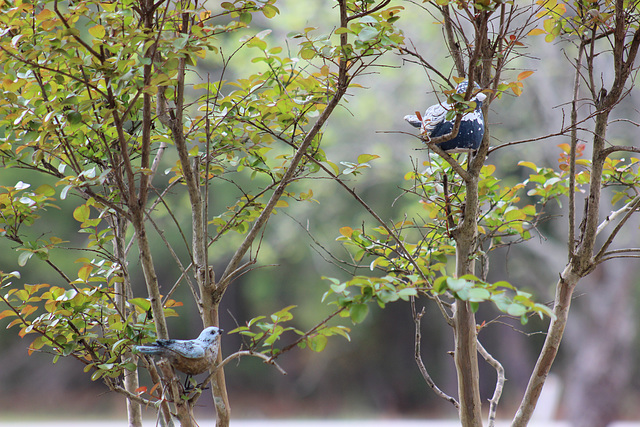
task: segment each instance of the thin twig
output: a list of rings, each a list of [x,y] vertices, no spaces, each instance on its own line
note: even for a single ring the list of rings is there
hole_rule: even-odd
[[[497,378],[493,396],[489,401],[490,402],[490,406],[488,418],[488,427],[494,427],[495,425],[497,409],[504,385],[505,379],[505,370],[501,363],[490,354],[482,345],[478,339],[477,344],[478,351],[485,361],[491,365],[496,371]]]
[[[438,387],[430,376],[423,362],[421,354],[421,319],[425,313],[425,308],[423,307],[420,313],[417,313],[415,303],[415,298],[411,297],[411,303],[412,315],[415,326],[415,350],[414,357],[423,378],[429,387],[434,391],[436,395],[451,403],[457,410],[460,407],[458,401],[444,392]]]

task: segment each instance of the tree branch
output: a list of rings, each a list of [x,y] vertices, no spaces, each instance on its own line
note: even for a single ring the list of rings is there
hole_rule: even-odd
[[[434,392],[438,396],[452,404],[455,408],[459,410],[460,406],[457,400],[444,392],[438,387],[430,376],[423,362],[421,352],[421,319],[425,312],[424,306],[418,314],[415,304],[415,298],[411,296],[411,307],[413,320],[415,325],[414,354],[414,358],[422,376],[426,383]]]
[[[505,370],[501,363],[496,359],[484,348],[479,340],[477,342],[478,351],[488,364],[489,363],[496,371],[497,378],[493,396],[490,400],[490,406],[488,418],[488,427],[495,427],[497,409],[499,401],[501,397],[505,380]]]

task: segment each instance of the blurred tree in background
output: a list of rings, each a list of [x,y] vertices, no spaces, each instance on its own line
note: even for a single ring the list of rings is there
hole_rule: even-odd
[[[582,297],[577,309],[594,323],[567,335],[580,360],[571,364],[574,391],[566,406],[577,425],[606,425],[622,406],[630,375],[634,334],[631,300],[635,276],[607,273],[635,268],[636,244],[618,238],[636,227],[638,163],[619,154],[638,151],[631,132],[635,111],[631,96],[637,48],[638,7],[632,2],[500,2],[247,1],[202,3],[138,1],[126,2],[2,2],[3,101],[0,107],[3,158],[2,233],[16,257],[2,260],[4,316],[26,337],[36,337],[27,350],[77,358],[92,377],[128,397],[130,424],[139,423],[139,403],[158,406],[164,423],[175,410],[186,426],[203,387],[210,379],[220,426],[228,422],[230,408],[222,368],[196,388],[184,391],[173,374],[144,361],[146,388],[139,385],[132,345],[158,337],[186,337],[213,323],[238,333],[223,337],[223,355],[258,355],[290,372],[288,377],[249,360],[225,365],[230,396],[252,415],[277,414],[309,395],[309,412],[321,412],[324,404],[347,411],[372,405],[387,412],[404,413],[428,406],[424,379],[445,399],[459,406],[463,425],[481,425],[481,401],[491,398],[490,424],[495,416],[506,374],[512,388],[505,406],[520,406],[513,425],[527,424],[556,353],[579,279],[595,270],[604,298]],[[413,138],[390,132],[404,114],[447,98],[457,121],[470,105],[470,94],[459,98],[448,89],[464,78],[478,82],[489,98],[484,108],[489,127],[482,148],[472,157],[409,150]],[[20,369],[24,344],[5,354],[6,378],[31,382]],[[544,314],[552,318],[537,367],[528,379],[541,343],[515,331],[543,330]],[[447,360],[447,323],[455,332],[455,366]],[[158,399],[160,375],[169,386],[166,398]],[[477,348],[490,365],[476,362],[477,333],[484,344]],[[415,94],[435,87],[430,103]],[[326,341],[330,335],[343,335],[355,342]],[[298,345],[321,353],[287,352]],[[548,286],[558,280],[556,297]]]

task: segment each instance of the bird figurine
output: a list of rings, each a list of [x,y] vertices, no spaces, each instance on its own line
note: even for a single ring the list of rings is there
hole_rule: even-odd
[[[486,99],[486,95],[479,91],[472,96],[471,100],[477,104],[474,110],[463,115],[461,119],[460,127],[457,135],[453,138],[447,141],[437,144],[442,150],[449,152],[466,152],[478,149],[482,141],[485,129],[482,109],[482,102]],[[416,115],[407,115],[403,118],[412,126],[421,128],[421,134],[427,137],[427,140],[444,135],[449,134],[453,128],[455,120],[446,120],[447,112],[453,108],[452,104],[445,103],[441,103],[430,106],[425,112],[421,119]],[[455,91],[460,94],[465,94],[468,87],[468,79],[458,84]],[[475,87],[479,90],[480,88],[476,83]]]
[[[197,375],[211,368],[217,356],[219,347],[219,340],[222,330],[217,327],[212,326],[204,329],[196,339],[190,340],[159,339],[154,343],[147,345],[136,346],[135,349],[139,352],[144,354],[162,357],[166,358],[174,368],[188,375]]]

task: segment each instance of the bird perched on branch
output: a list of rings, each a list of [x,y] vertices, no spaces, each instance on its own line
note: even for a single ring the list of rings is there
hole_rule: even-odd
[[[217,356],[219,347],[219,340],[222,330],[212,326],[204,329],[196,339],[190,340],[158,339],[155,343],[142,346],[135,346],[137,351],[144,354],[158,356],[166,358],[174,368],[188,375],[197,375],[211,368]]]
[[[482,102],[486,99],[486,95],[479,91],[480,87],[476,84],[475,86],[478,90],[472,97],[470,101],[474,101],[476,105],[474,110],[466,113],[462,116],[459,130],[457,135],[453,139],[437,144],[443,150],[449,152],[464,152],[478,149],[482,141],[485,129],[482,109]],[[430,106],[421,118],[418,112],[414,115],[407,115],[403,118],[412,126],[421,128],[421,134],[429,140],[443,135],[449,134],[453,128],[455,121],[455,117],[451,120],[446,119],[447,113],[453,109],[453,105],[446,103],[441,103]],[[455,91],[459,94],[465,94],[468,87],[468,81],[466,80],[458,84]]]

